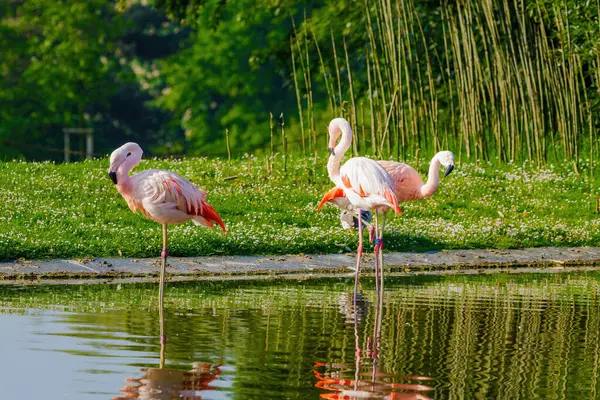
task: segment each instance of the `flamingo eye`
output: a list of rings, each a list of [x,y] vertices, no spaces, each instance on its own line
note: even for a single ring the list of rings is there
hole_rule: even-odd
[[[128,152],[126,156],[127,157],[128,157],[133,153],[129,152]]]

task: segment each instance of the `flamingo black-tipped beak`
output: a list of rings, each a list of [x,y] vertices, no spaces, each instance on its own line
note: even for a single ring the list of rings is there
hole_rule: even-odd
[[[116,172],[109,172],[109,176],[113,183],[116,184],[117,184],[117,176]]]
[[[446,169],[444,175],[444,177],[446,177],[452,172],[454,168],[454,164],[450,164]]]
[[[335,156],[335,152],[333,147],[329,147],[328,149],[330,154],[331,155]]]

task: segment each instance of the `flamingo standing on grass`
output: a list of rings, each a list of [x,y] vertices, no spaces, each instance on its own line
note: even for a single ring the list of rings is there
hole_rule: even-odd
[[[336,186],[336,190],[341,191],[360,217],[362,210],[375,210],[375,225],[376,281],[378,286],[379,260],[378,253],[383,235],[383,225],[386,212],[392,208],[396,214],[400,213],[392,179],[386,171],[376,162],[370,159],[362,157],[356,157],[349,159],[340,169],[340,164],[352,141],[352,131],[349,123],[344,118],[336,118],[330,122],[328,130],[330,138],[329,145],[330,155],[327,166],[329,177]],[[354,303],[356,302],[357,287],[361,256],[363,249],[362,218],[358,218],[358,228],[359,242],[357,252],[357,258],[355,274]],[[341,135],[341,140],[336,147],[336,142]],[[381,225],[378,223],[381,215]]]
[[[431,159],[428,175],[427,183],[424,183],[421,177],[416,170],[407,164],[391,161],[377,161],[378,164],[383,167],[390,176],[393,182],[397,198],[399,203],[415,200],[421,200],[431,196],[437,191],[440,183],[440,176],[439,172],[440,166],[445,167],[444,177],[446,177],[454,170],[454,156],[452,152],[448,151],[440,151]],[[357,214],[354,207],[346,197],[344,192],[335,186],[325,194],[317,209],[322,209],[324,204],[330,203],[342,209],[340,217],[343,227],[347,229],[354,226],[350,222],[352,218],[357,218]],[[368,224],[370,216],[362,213],[363,222],[369,226],[370,231],[372,231],[372,225]],[[383,248],[383,241],[380,246]]]
[[[173,172],[164,170],[150,169],[129,176],[129,172],[141,161],[143,151],[138,144],[130,142],[113,151],[110,158],[109,176],[133,212],[140,211],[143,216],[161,224],[163,233],[163,247],[161,255],[161,261],[159,296],[159,310],[163,310],[164,298],[165,268],[168,254],[167,245],[167,224],[177,224],[186,222],[191,219],[194,224],[213,228],[214,224],[218,224],[225,234],[226,230],[221,218],[212,206],[205,200],[206,192],[200,190],[184,178]],[[161,343],[165,342],[164,330],[161,324]]]

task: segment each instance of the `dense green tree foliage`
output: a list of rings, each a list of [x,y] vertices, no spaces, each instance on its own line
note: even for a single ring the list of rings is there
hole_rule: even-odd
[[[126,141],[135,140],[152,154],[225,154],[225,129],[234,152],[268,147],[273,130],[276,149],[281,149],[280,123],[283,116],[289,149],[310,151],[324,147],[325,126],[334,115],[349,118],[359,138],[353,152],[405,158],[406,154],[448,148],[469,159],[530,160],[537,161],[598,158],[597,129],[600,124],[600,24],[597,3],[572,0],[461,1],[421,0],[376,1],[242,0],[236,1],[210,0],[75,0],[48,4],[39,0],[18,1],[0,5],[0,157],[61,158],[61,153],[50,153],[38,147],[61,148],[63,127],[94,127],[98,154],[104,154]]]
[[[112,64],[118,64],[114,57],[115,37],[121,28],[121,19],[102,1],[77,2],[67,5],[61,2],[50,3],[33,0],[24,2],[17,7],[4,6],[1,42],[3,51],[9,57],[3,57],[0,97],[2,101],[2,122],[0,132],[11,141],[26,142],[41,141],[52,144],[51,131],[61,125],[80,125],[93,103],[104,105],[111,96],[110,71]]]
[[[269,137],[269,113],[279,114],[291,110],[295,102],[292,84],[287,67],[290,59],[288,36],[291,29],[291,19],[285,10],[268,2],[249,0],[240,0],[222,5],[218,1],[207,2],[199,16],[194,34],[190,37],[189,46],[162,63],[168,89],[159,101],[161,105],[182,117],[182,125],[193,145],[193,150],[209,153],[215,149],[225,150],[225,129],[229,128],[233,146],[237,148],[249,148],[264,145]]]
[[[169,55],[178,49],[177,42],[185,35],[184,31],[174,32],[172,26],[163,15],[149,8],[135,5],[120,14],[112,2],[104,0],[57,2],[28,0],[4,4],[0,9],[0,45],[2,49],[0,60],[0,156],[60,159],[63,142],[63,127],[91,127],[95,129],[97,153],[103,154],[116,144],[128,140],[136,140],[146,144],[155,144],[169,140],[169,135],[177,135],[178,129],[167,129],[172,119],[169,113],[152,106],[151,101],[160,91],[155,94],[144,80],[146,76],[157,76],[152,60]],[[75,150],[83,145],[74,139]]]

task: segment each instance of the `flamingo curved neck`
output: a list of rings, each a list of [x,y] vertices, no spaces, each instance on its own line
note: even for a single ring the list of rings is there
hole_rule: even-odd
[[[345,154],[351,145],[352,139],[352,132],[350,126],[343,123],[339,128],[342,132],[342,136],[340,141],[334,150],[334,154],[330,155],[327,166],[328,174],[330,178],[338,187],[341,183],[340,170],[341,159],[342,160]]]
[[[136,167],[141,160],[133,157],[131,157],[124,161],[118,168],[116,172],[117,174],[117,186],[124,187],[128,186],[130,179],[129,173],[132,169]]]
[[[431,163],[429,165],[429,173],[427,176],[427,183],[421,186],[421,197],[428,197],[434,194],[437,190],[440,185],[440,159],[439,161],[436,155],[431,159]]]
[[[119,167],[117,171],[117,186],[122,186],[126,185],[129,181],[130,180],[129,173],[129,169],[126,169],[122,167]]]

